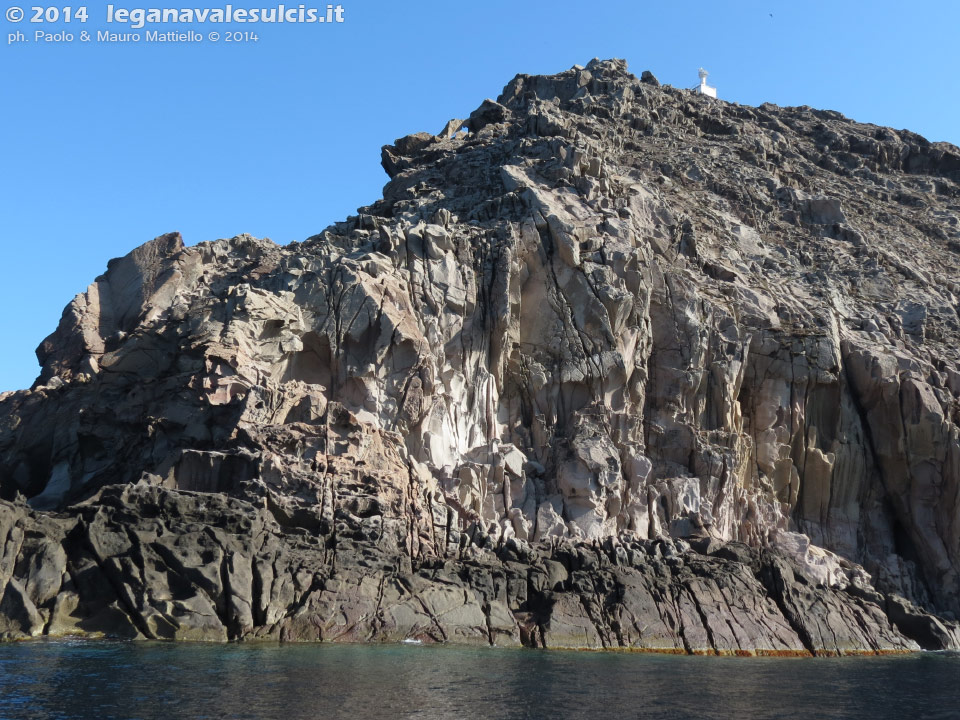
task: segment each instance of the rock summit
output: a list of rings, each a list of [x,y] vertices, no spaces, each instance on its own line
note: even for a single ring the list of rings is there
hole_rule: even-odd
[[[70,635],[173,639],[374,642],[399,640],[727,654],[847,654],[959,646],[960,574],[960,149],[807,107],[741,106],[632,76],[622,60],[596,61],[555,75],[514,77],[498,99],[432,133],[409,135],[383,148],[384,198],[301,243],[282,246],[247,235],[186,247],[177,233],[156,238],[117,260],[65,309],[60,325],[37,349],[42,371],[33,389],[0,394],[0,636],[10,639]]]

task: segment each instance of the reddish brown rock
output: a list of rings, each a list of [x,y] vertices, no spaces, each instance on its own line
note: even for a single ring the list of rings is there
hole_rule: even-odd
[[[43,369],[33,389],[0,395],[0,496],[7,499],[0,632],[10,637],[77,632],[172,638],[459,642],[626,647],[723,653],[874,652],[954,643],[960,583],[960,317],[960,150],[910,134],[856,123],[828,110],[738,106],[633,78],[620,61],[596,61],[554,76],[520,76],[463,122],[451,121],[439,136],[420,133],[383,148],[389,182],[380,201],[302,243],[282,247],[246,236],[185,247],[177,233],[159,237],[120,259],[67,307],[59,327],[37,350]]]

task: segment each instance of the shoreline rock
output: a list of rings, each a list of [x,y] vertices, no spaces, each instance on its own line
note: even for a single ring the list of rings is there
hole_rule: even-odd
[[[64,310],[59,326],[37,349],[42,371],[32,389],[0,394],[0,636],[78,633],[179,639],[393,640],[572,647],[640,647],[687,652],[849,653],[960,646],[960,217],[960,149],[909,133],[857,123],[831,111],[731,104],[635,78],[621,60],[598,61],[551,76],[518,76],[464,120],[451,120],[439,135],[416,133],[383,148],[382,164],[390,179],[380,200],[310,239],[284,247],[246,235],[187,247],[178,233],[164,234],[117,260]]]
[[[958,625],[937,620],[901,598],[886,598],[873,590],[818,586],[780,554],[735,543],[712,546],[705,555],[670,540],[591,543],[559,542],[536,547],[512,539],[485,550],[468,545],[448,558],[426,558],[414,563],[383,552],[379,544],[363,540],[331,546],[330,537],[316,538],[298,528],[282,529],[268,509],[247,500],[136,485],[105,487],[96,498],[52,516],[6,502],[0,503],[0,579],[7,588],[0,602],[0,640],[74,636],[195,641],[368,642],[419,642],[576,649],[614,649],[685,654],[801,656],[900,653],[956,646]]]

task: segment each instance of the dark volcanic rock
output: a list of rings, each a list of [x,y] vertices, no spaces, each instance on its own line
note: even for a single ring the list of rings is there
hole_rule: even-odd
[[[559,541],[536,549],[514,539],[492,550],[465,544],[440,556],[414,561],[385,536],[364,541],[362,523],[349,523],[341,537],[283,530],[267,507],[220,493],[193,493],[139,484],[108,487],[63,515],[47,516],[17,504],[0,503],[0,538],[5,553],[0,576],[7,588],[0,604],[0,638],[76,635],[215,641],[265,639],[292,641],[384,642],[403,640],[574,648],[625,648],[705,654],[818,654],[915,650],[914,634],[934,644],[931,624],[894,631],[880,606],[796,575],[784,558],[755,550],[746,553],[749,564],[683,551],[663,561],[654,546],[609,540],[601,545]]]
[[[621,61],[597,61],[554,76],[519,76],[466,120],[452,119],[438,136],[419,132],[383,148],[384,199],[302,243],[282,247],[246,236],[185,247],[177,233],[159,237],[118,260],[66,309],[58,329],[37,349],[43,370],[32,390],[0,394],[0,635],[7,638],[76,634],[158,638],[448,642],[557,647],[619,647],[679,652],[840,654],[957,646],[960,587],[960,317],[960,150],[909,133],[855,123],[827,110],[738,106],[632,77]]]

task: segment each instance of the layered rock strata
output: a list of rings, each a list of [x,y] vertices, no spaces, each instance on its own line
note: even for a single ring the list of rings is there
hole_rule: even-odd
[[[383,148],[384,198],[305,242],[282,247],[246,236],[185,247],[177,234],[161,236],[118,260],[65,310],[59,327],[37,350],[43,370],[32,390],[0,395],[1,629],[7,637],[73,633],[204,639],[420,640],[741,653],[869,652],[956,646],[960,591],[960,150],[811,108],[746,107],[635,79],[620,61],[596,61],[554,76],[519,76],[467,118]]]

